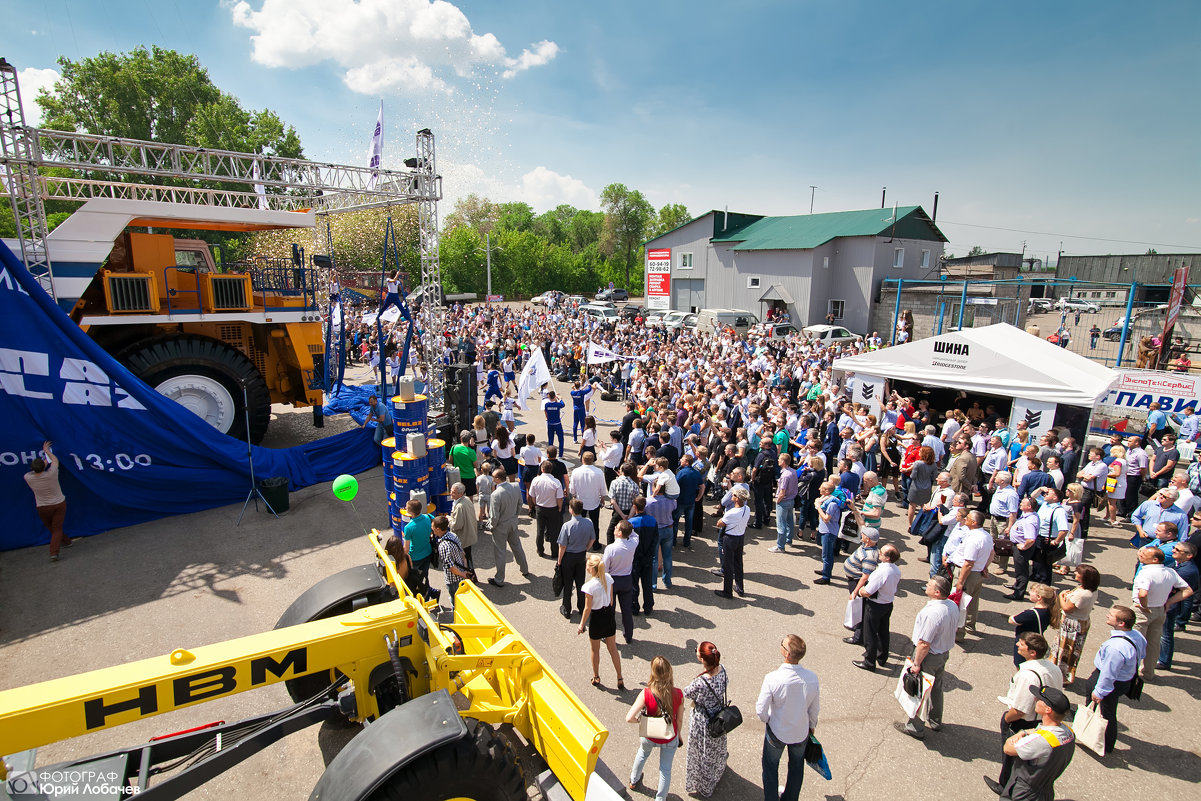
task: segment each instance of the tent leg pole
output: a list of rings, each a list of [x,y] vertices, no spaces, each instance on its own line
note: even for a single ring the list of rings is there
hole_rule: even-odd
[[[899,317],[901,305],[901,300],[903,285],[903,279],[898,279],[897,286],[897,291],[894,309],[894,319],[891,342],[896,345],[897,332],[899,321]]]

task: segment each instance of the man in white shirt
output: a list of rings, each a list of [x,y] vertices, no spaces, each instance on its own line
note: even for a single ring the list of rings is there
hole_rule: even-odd
[[[798,636],[791,634],[783,638],[779,649],[785,662],[764,678],[756,704],[756,715],[766,724],[762,756],[762,780],[765,801],[797,801],[804,778],[804,756],[809,737],[816,729],[820,708],[820,690],[817,675],[799,665],[806,652],[805,641]],[[782,793],[778,793],[778,770],[785,748],[788,752],[787,776]]]
[[[606,574],[612,579],[614,592],[621,608],[622,625],[625,642],[629,645],[633,640],[633,617],[632,612],[633,588],[632,567],[639,540],[630,523],[623,519],[615,528],[616,537],[605,549],[602,559]]]
[[[1062,692],[1063,676],[1057,665],[1046,658],[1049,646],[1045,638],[1036,632],[1023,632],[1017,639],[1017,653],[1024,660],[1011,680],[1007,695],[997,697],[1007,707],[1000,723],[1002,738],[1006,740],[1019,731],[1036,728],[1039,720],[1035,710],[1039,690],[1046,686]],[[1015,760],[1011,755],[1003,754],[1000,776],[995,781],[986,776],[984,780],[991,790],[999,794],[1008,782]]]
[[[929,599],[916,618],[911,640],[915,643],[911,672],[931,675],[933,679],[930,695],[928,722],[930,729],[937,732],[942,728],[945,668],[951,650],[955,644],[959,610],[958,606],[948,599],[950,592],[950,582],[940,575],[929,579],[926,584],[925,594]],[[896,723],[896,728],[901,732],[917,739],[925,739],[925,725],[919,717],[913,717],[904,724]]]
[[[868,574],[866,582],[859,588],[858,595],[863,598],[863,639],[865,651],[863,659],[854,661],[855,666],[873,673],[877,665],[886,668],[889,651],[890,631],[889,625],[896,593],[901,575],[896,563],[899,559],[899,551],[891,543],[880,548],[880,561],[876,568]]]
[[[966,614],[964,628],[956,632],[956,641],[962,641],[966,631],[975,632],[979,601],[979,593],[982,587],[985,573],[993,555],[993,539],[983,528],[983,514],[977,509],[968,513],[965,523],[968,529],[956,555],[962,558],[955,577],[955,590],[972,596]]]
[[[601,504],[606,497],[606,482],[603,470],[595,465],[596,455],[591,452],[585,452],[582,456],[582,464],[569,474],[568,489],[572,497],[577,498],[583,503],[585,516],[592,520],[595,532],[600,532],[599,517]],[[592,549],[599,552],[601,548],[598,537]]]
[[[621,436],[619,431],[615,429],[610,432],[610,443],[604,451],[602,461],[606,483],[612,483],[617,477],[622,462],[625,449],[621,442]]]
[[[1161,639],[1167,606],[1171,606],[1193,595],[1193,590],[1176,571],[1165,566],[1164,552],[1153,544],[1139,549],[1138,557],[1140,567],[1133,581],[1132,595],[1135,617],[1134,629],[1148,640],[1141,673],[1146,681],[1152,680],[1159,656]]]
[[[556,549],[555,542],[563,520],[564,489],[562,483],[553,476],[552,471],[553,467],[551,461],[543,461],[539,467],[539,473],[527,487],[527,501],[531,513],[535,515],[537,522],[537,551],[539,556],[546,557],[549,546],[552,558]]]

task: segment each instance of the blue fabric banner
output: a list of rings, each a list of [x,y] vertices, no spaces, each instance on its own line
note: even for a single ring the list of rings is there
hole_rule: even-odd
[[[47,543],[50,535],[38,519],[32,493],[23,478],[47,439],[61,463],[60,481],[67,500],[66,533],[73,537],[244,501],[251,487],[246,443],[219,433],[201,419],[142,383],[91,340],[45,293],[11,251],[0,242],[0,420],[0,499],[8,519],[0,531],[0,551]],[[357,429],[287,449],[252,448],[255,478],[287,477],[293,490],[369,469],[381,461],[372,430]]]

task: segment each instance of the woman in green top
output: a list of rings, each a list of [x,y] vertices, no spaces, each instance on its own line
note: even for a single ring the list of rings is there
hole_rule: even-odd
[[[460,443],[452,447],[448,455],[450,463],[460,470],[460,479],[466,489],[466,494],[469,498],[477,493],[475,469],[479,463],[480,458],[473,444],[474,436],[471,431],[463,431],[460,435]]]

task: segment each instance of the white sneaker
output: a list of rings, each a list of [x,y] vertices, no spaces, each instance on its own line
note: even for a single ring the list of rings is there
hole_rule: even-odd
[[[785,553],[784,549],[777,546],[774,546],[768,550],[771,553]]]

